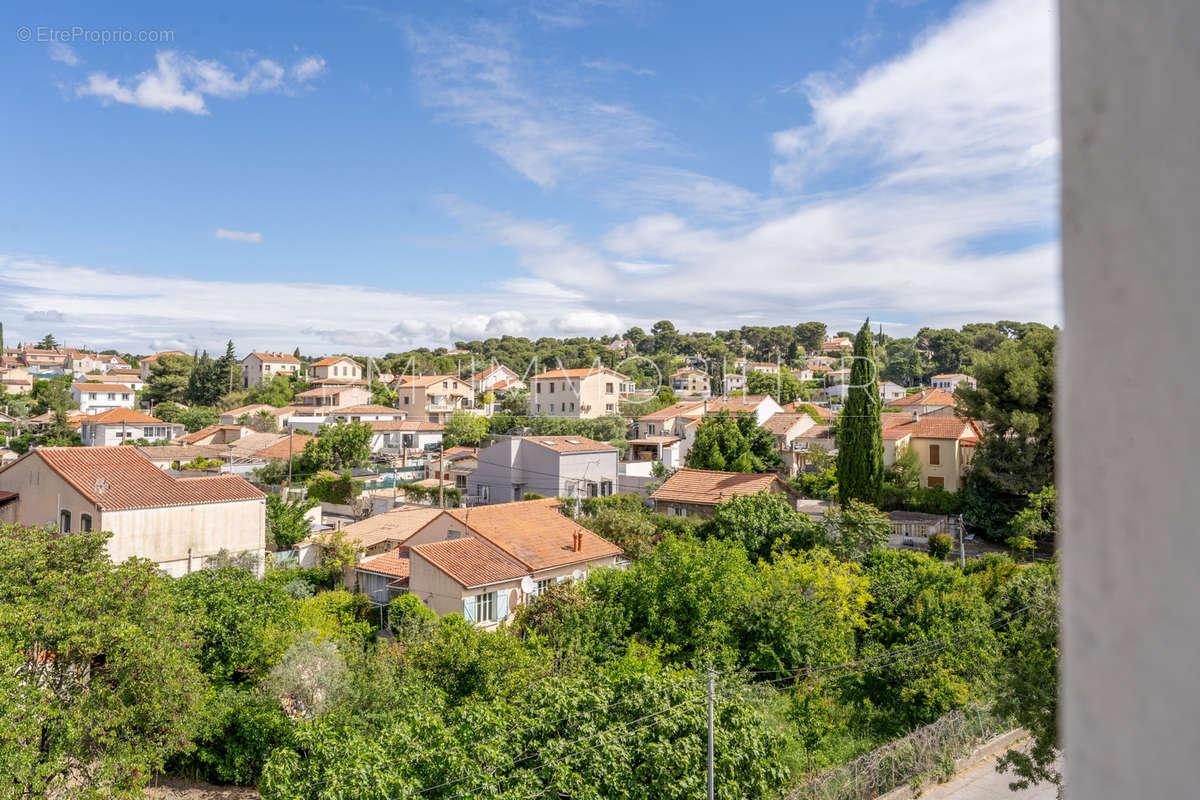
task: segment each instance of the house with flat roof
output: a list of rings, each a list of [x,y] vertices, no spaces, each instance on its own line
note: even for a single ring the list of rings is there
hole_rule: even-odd
[[[258,560],[260,572],[265,549],[265,495],[240,477],[227,475],[178,479],[165,473],[131,446],[107,447],[46,447],[34,449],[0,471],[0,494],[15,494],[16,509],[8,512],[19,524],[52,526],[65,535],[74,531],[101,530],[113,533],[107,546],[110,557],[118,562],[131,557],[148,558],[173,577],[204,567],[207,559],[223,551],[231,554],[252,553]]]
[[[474,503],[487,504],[519,501],[527,494],[571,498],[600,497],[614,494],[617,482],[619,450],[614,446],[580,436],[503,436],[490,446],[477,451],[477,467],[466,479],[467,493]]]
[[[80,420],[80,435],[84,446],[111,446],[142,439],[149,441],[170,440],[184,433],[184,426],[176,423],[168,423],[154,417],[127,408],[118,408],[97,414],[84,417]]]

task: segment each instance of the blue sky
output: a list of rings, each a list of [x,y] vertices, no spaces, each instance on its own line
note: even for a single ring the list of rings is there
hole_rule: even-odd
[[[9,4],[0,16],[9,45],[0,49],[0,158],[7,191],[0,193],[0,314],[8,342],[53,332],[73,344],[136,350],[215,347],[231,336],[240,348],[381,352],[499,334],[572,335],[615,333],[662,318],[696,330],[821,319],[840,329],[870,315],[901,334],[921,325],[1004,318],[1058,321],[1057,138],[1053,4],[1045,0],[753,4],[564,0],[477,2],[428,4],[204,4]]]

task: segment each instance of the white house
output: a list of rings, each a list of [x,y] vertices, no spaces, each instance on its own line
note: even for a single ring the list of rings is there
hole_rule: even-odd
[[[85,446],[112,446],[139,439],[144,439],[150,441],[174,439],[184,433],[184,426],[165,422],[156,418],[125,408],[118,408],[80,419],[80,436]]]
[[[132,409],[135,403],[135,393],[133,389],[127,386],[119,384],[93,383],[72,383],[71,388],[72,398],[79,406],[80,411],[86,414],[95,414],[119,408]]]
[[[941,389],[952,392],[960,384],[965,383],[971,388],[976,388],[977,384],[976,379],[968,375],[961,373],[949,373],[945,374],[934,375],[931,379],[931,386],[936,389]]]

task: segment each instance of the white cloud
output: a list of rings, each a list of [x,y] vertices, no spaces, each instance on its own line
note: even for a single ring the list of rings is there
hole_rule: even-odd
[[[611,333],[621,330],[621,319],[614,314],[588,310],[581,310],[553,318],[551,325],[553,330],[560,334],[567,335],[578,335],[582,334],[599,335]]]
[[[258,232],[245,232],[219,228],[214,231],[213,238],[235,241],[250,243],[260,243],[264,240],[262,234]]]
[[[26,321],[34,321],[61,322],[65,320],[65,316],[61,312],[54,310],[37,310],[29,312],[25,316]]]
[[[52,60],[71,66],[75,66],[81,63],[81,59],[73,49],[68,45],[62,42],[54,41],[49,45],[49,55]]]
[[[647,68],[639,68],[622,62],[606,59],[596,59],[582,62],[581,66],[591,70],[608,73],[627,73],[641,77],[646,77],[655,75],[654,70]]]
[[[142,108],[163,111],[179,110],[195,114],[208,114],[205,97],[225,99],[241,99],[253,94],[271,92],[292,93],[301,89],[324,70],[325,62],[319,57],[307,57],[296,63],[289,70],[271,59],[259,59],[250,63],[240,75],[218,61],[199,59],[172,51],[159,51],[155,57],[155,67],[124,80],[99,71],[89,74],[86,82],[76,88],[77,95],[98,97],[101,101],[135,105]]]

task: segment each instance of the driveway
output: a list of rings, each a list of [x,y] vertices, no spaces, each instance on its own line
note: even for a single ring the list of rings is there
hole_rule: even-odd
[[[991,758],[959,774],[948,782],[931,788],[921,796],[921,800],[1057,800],[1056,787],[1043,783],[1022,791],[1014,792],[1009,789],[1008,784],[1013,778],[1012,773],[1003,774],[995,771],[995,758]]]

